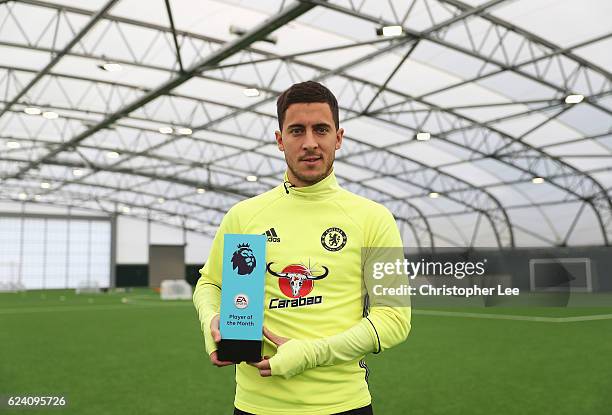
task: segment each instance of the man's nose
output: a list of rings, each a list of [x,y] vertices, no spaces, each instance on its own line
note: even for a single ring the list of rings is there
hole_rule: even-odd
[[[302,144],[304,149],[314,149],[318,148],[318,143],[315,137],[313,132],[309,130],[307,130],[305,135],[305,139],[304,139]]]

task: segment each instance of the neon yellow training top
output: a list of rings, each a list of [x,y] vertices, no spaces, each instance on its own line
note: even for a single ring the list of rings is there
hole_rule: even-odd
[[[266,257],[268,266],[265,288],[264,325],[277,335],[293,339],[277,348],[265,338],[263,354],[270,357],[272,377],[260,377],[258,369],[245,363],[237,364],[235,405],[238,409],[255,414],[331,414],[365,406],[372,402],[367,383],[368,369],[363,359],[368,352],[376,353],[404,341],[410,329],[410,308],[379,306],[368,309],[361,269],[362,247],[402,247],[402,242],[394,218],[384,206],[340,188],[333,173],[312,186],[298,188],[281,185],[263,194],[240,202],[229,210],[217,231],[208,260],[203,268],[194,293],[194,301],[199,317],[208,355],[217,349],[210,333],[210,321],[219,311],[222,268],[223,235],[227,233],[260,234],[265,233],[268,237]]]

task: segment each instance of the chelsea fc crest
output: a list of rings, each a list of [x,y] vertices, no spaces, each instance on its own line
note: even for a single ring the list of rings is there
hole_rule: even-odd
[[[331,227],[324,231],[321,237],[321,243],[323,247],[327,250],[332,252],[341,250],[346,244],[347,240],[347,236],[345,232],[341,229],[336,227]]]

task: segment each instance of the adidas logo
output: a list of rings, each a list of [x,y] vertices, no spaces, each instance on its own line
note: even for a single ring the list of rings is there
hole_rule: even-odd
[[[271,228],[262,234],[267,236],[267,241],[270,242],[280,243],[280,236],[279,238],[274,228]]]

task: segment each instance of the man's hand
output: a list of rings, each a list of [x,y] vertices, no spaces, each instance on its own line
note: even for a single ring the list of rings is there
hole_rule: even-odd
[[[265,355],[262,361],[255,363],[248,363],[250,364],[258,369],[261,377],[267,377],[272,375],[269,361],[270,357]],[[279,336],[271,332],[271,331],[264,327],[263,330],[264,336],[278,347],[289,341],[290,339]]]
[[[210,326],[211,330],[211,334],[216,344],[221,341],[221,336],[219,328],[220,322],[220,317],[221,316],[217,315],[212,318]],[[217,351],[213,351],[210,355],[210,360],[214,366],[221,367],[235,364],[230,361],[219,361],[217,355]]]

